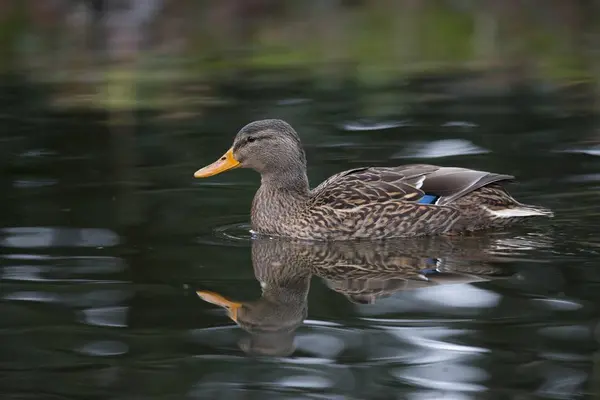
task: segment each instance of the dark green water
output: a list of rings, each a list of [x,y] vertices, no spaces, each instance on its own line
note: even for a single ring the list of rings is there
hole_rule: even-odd
[[[355,88],[323,95],[299,88],[291,93],[257,89],[229,90],[226,105],[210,107],[191,119],[160,118],[150,111],[112,115],[81,110],[53,111],[44,100],[44,91],[14,84],[3,91],[1,152],[0,245],[0,392],[2,399],[181,399],[185,398],[230,399],[298,398],[349,399],[592,398],[600,391],[599,353],[600,247],[600,152],[597,119],[583,112],[565,111],[557,97],[529,92],[501,97],[454,96],[432,104],[397,100],[404,91],[428,92],[435,89],[418,86],[387,93],[362,93]],[[510,189],[519,200],[553,208],[557,217],[540,223],[468,238],[400,241],[385,244],[293,246],[284,241],[251,240],[248,228],[250,202],[260,180],[253,171],[238,170],[206,180],[193,180],[192,172],[223,154],[237,130],[251,120],[266,117],[285,118],[298,130],[305,144],[312,186],[335,172],[358,166],[421,162],[468,167],[516,175],[520,181]],[[195,290],[210,291],[244,304],[237,312],[238,327],[222,308],[199,299]],[[361,102],[380,95],[390,118],[360,121]],[[424,277],[420,272],[437,266],[443,273]]]

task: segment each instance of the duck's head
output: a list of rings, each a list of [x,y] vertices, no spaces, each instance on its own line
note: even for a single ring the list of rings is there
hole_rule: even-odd
[[[285,173],[291,170],[304,169],[306,164],[305,157],[298,135],[290,125],[284,121],[275,119],[266,119],[252,122],[242,128],[237,134],[230,149],[219,159],[211,164],[204,167],[195,172],[194,177],[199,178],[206,178],[234,168],[252,168],[263,175],[275,173]]]

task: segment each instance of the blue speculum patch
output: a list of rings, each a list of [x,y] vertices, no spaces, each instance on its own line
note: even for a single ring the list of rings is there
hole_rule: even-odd
[[[425,276],[439,273],[438,269],[437,269],[440,262],[440,259],[436,258],[429,258],[427,259],[426,260],[426,264],[431,265],[431,268],[426,268],[420,271],[421,274]]]
[[[427,195],[427,194],[425,195],[417,201],[418,203],[423,204],[433,204],[436,202],[439,197],[434,195]]]

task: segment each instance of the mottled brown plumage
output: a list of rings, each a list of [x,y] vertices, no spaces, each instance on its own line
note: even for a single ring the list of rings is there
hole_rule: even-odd
[[[290,125],[280,120],[263,120],[248,124],[237,134],[232,147],[220,160],[196,172],[195,177],[207,177],[235,167],[251,168],[261,173],[261,185],[255,196],[251,211],[252,229],[259,234],[314,240],[378,239],[427,235],[452,234],[506,226],[533,216],[551,216],[552,212],[544,208],[522,204],[512,198],[502,186],[505,182],[513,180],[513,176],[459,168],[420,164],[395,167],[364,167],[341,172],[329,178],[310,191],[306,171],[306,162],[299,137]]]
[[[255,276],[262,290],[262,295],[259,299],[248,301],[232,300],[214,292],[198,291],[198,295],[205,300],[228,309],[231,318],[251,335],[239,343],[246,352],[273,355],[289,355],[293,350],[294,333],[308,315],[308,296],[312,275],[324,280],[328,287],[344,296],[352,302],[361,304],[370,303],[399,291],[446,284],[471,282],[511,276],[513,272],[509,265],[503,265],[488,250],[497,246],[496,239],[489,237],[456,237],[440,236],[433,237],[388,240],[384,241],[347,241],[313,242],[288,240],[284,238],[252,240],[252,262]],[[529,242],[527,247],[535,247],[535,243]]]

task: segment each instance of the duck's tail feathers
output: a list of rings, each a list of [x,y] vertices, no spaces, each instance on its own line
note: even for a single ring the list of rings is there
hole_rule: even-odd
[[[493,216],[497,218],[522,218],[543,216],[548,217],[554,217],[554,213],[549,209],[539,206],[528,205],[519,203],[519,204],[510,207],[495,209],[487,208],[486,206],[488,212]]]

